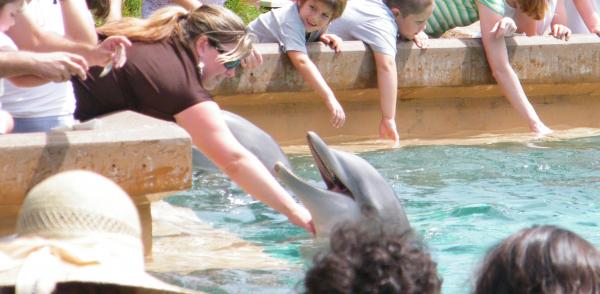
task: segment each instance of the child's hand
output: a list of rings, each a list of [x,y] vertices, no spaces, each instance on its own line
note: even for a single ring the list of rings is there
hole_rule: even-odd
[[[596,34],[600,37],[600,25],[596,26],[591,32],[591,33],[595,33]]]
[[[558,39],[562,39],[563,40],[568,41],[571,35],[571,30],[567,27],[563,25],[559,24],[556,24],[552,26],[552,28],[551,35]]]
[[[247,69],[253,69],[261,65],[263,61],[261,54],[255,49],[257,48],[253,48],[248,56],[242,59],[241,63],[242,67],[243,67]]]
[[[418,48],[424,49],[428,48],[428,35],[423,31],[420,32],[414,36],[413,41]]]
[[[320,37],[320,41],[327,45],[331,48],[335,50],[336,53],[342,52],[340,46],[342,42],[343,42],[341,38],[333,34],[322,34]]]
[[[345,122],[345,114],[343,109],[335,97],[331,97],[333,98],[328,99],[326,103],[329,110],[331,114],[331,123],[335,128],[339,128],[343,126]]]
[[[515,31],[516,31],[517,27],[513,19],[509,17],[503,17],[501,20],[496,23],[490,32],[490,33],[494,33],[495,38],[506,37],[512,36]]]
[[[388,139],[388,138],[394,141],[395,146],[399,145],[399,136],[397,131],[396,124],[394,119],[387,119],[382,117],[380,124],[379,130],[380,134],[380,138],[384,139]]]

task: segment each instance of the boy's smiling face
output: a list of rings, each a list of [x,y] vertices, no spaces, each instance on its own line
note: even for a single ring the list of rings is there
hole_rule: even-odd
[[[300,7],[299,11],[299,15],[304,25],[306,32],[312,32],[317,31],[327,26],[330,22],[333,11],[332,7],[329,6],[319,1],[315,0],[306,0]]]
[[[433,11],[434,5],[430,5],[420,13],[416,14],[411,14],[403,16],[399,9],[394,8],[392,9],[399,32],[401,36],[410,40],[414,39],[415,35],[419,33],[425,29],[427,19],[430,17]]]

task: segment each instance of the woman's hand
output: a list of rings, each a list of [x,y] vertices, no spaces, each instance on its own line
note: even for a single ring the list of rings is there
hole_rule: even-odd
[[[293,211],[291,213],[288,217],[289,221],[295,225],[305,229],[307,231],[313,234],[314,235],[315,234],[315,230],[311,215],[310,214],[307,209],[302,206],[298,205],[296,209]]]
[[[345,113],[342,107],[338,101],[335,97],[330,97],[326,102],[327,107],[329,110],[331,114],[331,118],[330,122],[335,128],[339,128],[343,126],[345,122]]]
[[[503,17],[500,21],[496,22],[496,23],[491,30],[490,33],[494,34],[495,39],[502,37],[509,37],[513,35],[516,31],[517,27],[516,24],[512,18],[508,17]]]
[[[323,34],[319,37],[320,41],[327,45],[331,48],[337,53],[341,52],[341,50],[340,46],[343,42],[341,38],[336,35],[332,34]]]
[[[569,28],[561,24],[554,24],[553,26],[552,24],[552,29],[550,34],[556,38],[559,39],[567,41],[569,40],[572,32]]]

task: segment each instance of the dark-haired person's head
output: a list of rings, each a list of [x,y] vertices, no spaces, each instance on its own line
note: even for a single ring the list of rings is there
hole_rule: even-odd
[[[528,293],[600,293],[600,253],[594,246],[573,232],[550,225],[545,225],[523,229],[511,235],[492,248],[486,256],[479,271],[474,289],[474,293],[478,294],[509,293],[513,294]]]
[[[440,293],[441,281],[437,273],[437,267],[422,240],[411,230],[398,234],[387,233],[373,228],[354,224],[340,226],[332,234],[329,252],[323,252],[315,257],[314,264],[307,274],[305,280],[306,293]]]

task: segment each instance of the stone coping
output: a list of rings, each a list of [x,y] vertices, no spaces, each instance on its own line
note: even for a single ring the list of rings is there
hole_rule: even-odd
[[[525,37],[521,36],[506,38],[509,59],[523,84],[584,83],[600,82],[600,63],[594,61],[600,60],[600,38],[593,34],[574,35],[567,42],[548,36]],[[481,40],[477,38],[469,38],[457,39],[429,39],[429,48],[424,50],[416,47],[412,42],[399,42],[396,58],[399,88],[487,85],[495,84],[486,60]],[[239,70],[234,78],[226,81],[214,92],[218,96],[226,96],[284,92],[311,91],[309,87],[285,55],[281,53],[277,44],[257,44],[258,51],[262,54],[264,62],[262,66],[252,70]],[[357,41],[346,41],[341,45],[342,53],[337,53],[320,43],[308,44],[309,56],[318,67],[329,86],[334,90],[347,90],[377,88],[373,54],[364,43]]]
[[[58,172],[71,169],[84,169],[94,171],[107,177],[116,182],[138,202],[148,201],[143,197],[148,195],[189,189],[192,180],[191,151],[191,139],[185,131],[174,124],[128,111],[117,113],[100,118],[101,124],[95,130],[57,131],[46,133],[12,134],[0,136],[0,195],[1,205],[20,205],[28,190],[42,180]]]

